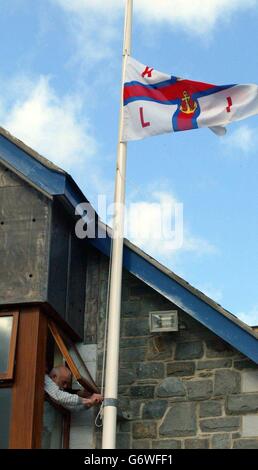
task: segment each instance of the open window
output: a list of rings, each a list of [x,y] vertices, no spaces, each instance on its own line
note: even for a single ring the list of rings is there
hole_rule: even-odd
[[[100,393],[98,388],[93,379],[78,350],[73,342],[62,332],[57,328],[53,321],[49,320],[48,325],[52,335],[73,376],[82,387],[91,393]]]
[[[70,370],[78,386],[67,390],[70,393],[77,393],[81,396],[87,396],[93,393],[100,393],[92,377],[77,348],[73,342],[52,320],[48,319],[48,333],[46,357],[46,368],[49,372],[54,366],[65,364]],[[54,400],[45,392],[42,433],[41,448],[46,449],[60,449],[69,448],[70,418],[70,411],[65,408]],[[83,390],[76,390],[80,384]]]
[[[0,382],[10,381],[13,379],[15,359],[16,344],[17,338],[18,322],[19,312],[0,312]]]

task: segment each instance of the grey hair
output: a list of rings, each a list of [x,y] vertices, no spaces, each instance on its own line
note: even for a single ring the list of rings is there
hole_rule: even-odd
[[[71,374],[70,370],[65,366],[63,365],[59,365],[54,367],[53,367],[49,374],[51,376],[49,377],[55,376],[59,376],[59,375],[61,371],[61,369],[64,369],[69,372],[70,376]]]

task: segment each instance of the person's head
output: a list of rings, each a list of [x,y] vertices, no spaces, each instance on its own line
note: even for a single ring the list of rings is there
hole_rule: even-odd
[[[72,375],[71,374],[70,370],[66,367],[62,365],[58,366],[57,366],[52,369],[49,375],[51,378],[56,384],[60,389],[64,389],[68,388],[71,384]]]

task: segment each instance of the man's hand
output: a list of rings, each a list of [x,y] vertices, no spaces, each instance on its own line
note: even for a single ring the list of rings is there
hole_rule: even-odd
[[[102,395],[94,393],[88,398],[82,398],[82,402],[85,407],[87,408],[91,408],[93,406],[100,404],[103,400],[103,399]]]

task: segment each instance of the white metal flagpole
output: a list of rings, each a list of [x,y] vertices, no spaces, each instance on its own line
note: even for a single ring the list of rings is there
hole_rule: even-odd
[[[126,163],[127,149],[127,144],[121,141],[122,137],[123,121],[123,86],[125,77],[127,58],[131,51],[132,13],[133,15],[133,0],[126,0],[125,20],[123,53],[122,74],[119,133],[116,172],[114,205],[113,242],[111,265],[108,332],[106,362],[103,425],[102,449],[114,449],[116,445],[117,396],[118,382],[119,354],[120,328],[121,294],[122,280],[123,239],[124,231],[124,216],[125,194]]]

